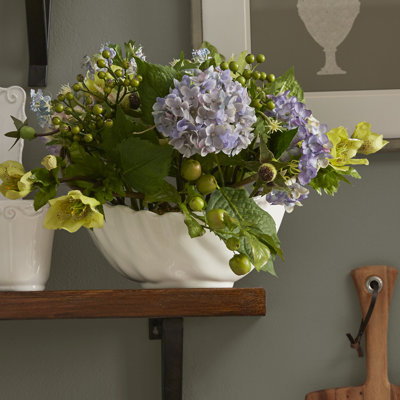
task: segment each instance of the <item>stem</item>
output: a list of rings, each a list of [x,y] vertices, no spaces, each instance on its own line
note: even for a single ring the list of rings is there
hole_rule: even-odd
[[[217,165],[218,169],[221,179],[222,186],[225,186],[224,177],[220,164],[217,154],[214,153],[214,155]]]
[[[149,131],[153,130],[156,126],[157,125],[152,125],[154,126],[151,126],[148,128],[142,131],[138,132],[131,132],[136,135],[142,134]]]
[[[256,181],[258,177],[258,175],[257,173],[253,175],[244,179],[239,182],[236,183],[232,186],[235,188],[239,188],[248,184]]]
[[[262,112],[258,111],[256,111],[257,114],[261,116],[270,124],[272,123],[271,119],[266,115]]]
[[[36,136],[37,137],[50,136],[59,132],[59,129],[57,129],[50,132],[44,133],[36,133],[35,137]]]
[[[244,219],[239,212],[236,207],[232,202],[231,200],[226,194],[223,189],[224,188],[219,187],[218,188],[223,196],[226,200],[230,206],[231,207],[238,218],[238,219],[243,221]]]

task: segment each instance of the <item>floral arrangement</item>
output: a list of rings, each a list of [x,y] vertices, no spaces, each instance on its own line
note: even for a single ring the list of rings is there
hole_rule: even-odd
[[[82,226],[89,228],[102,228],[104,221],[103,204],[125,205],[135,210],[148,210],[156,213],[181,212],[190,237],[202,236],[208,229],[233,252],[229,267],[237,274],[246,274],[253,264],[257,270],[264,270],[274,274],[273,260],[281,251],[273,219],[252,200],[261,196],[274,205],[283,205],[288,213],[306,199],[311,189],[333,195],[341,181],[348,182],[347,177],[361,178],[351,165],[368,163],[367,159],[354,157],[376,152],[386,144],[381,135],[371,132],[369,123],[360,122],[350,136],[342,126],[327,132],[327,127],[316,119],[303,102],[303,92],[291,69],[280,77],[260,71],[266,56],[241,53],[238,58],[226,60],[212,45],[205,43],[202,49],[194,51],[191,59],[185,59],[183,54],[169,65],[156,65],[146,61],[141,47],[130,41],[123,46],[110,44],[103,45],[98,53],[84,60],[84,74],[78,74],[76,84],[62,86],[56,98],[43,95],[42,90],[32,91],[31,109],[36,112],[43,132],[38,132],[25,121],[14,119],[16,130],[5,134],[17,140],[45,139],[49,154],[42,161],[42,166],[27,172],[21,164],[11,161],[0,163],[1,193],[9,199],[21,198],[36,190],[33,203],[36,210],[50,203],[44,226],[50,229],[63,229],[74,232]],[[57,189],[64,183],[71,189],[66,195],[57,197]]]

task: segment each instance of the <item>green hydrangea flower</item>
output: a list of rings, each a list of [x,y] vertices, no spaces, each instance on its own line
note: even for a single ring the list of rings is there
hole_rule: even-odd
[[[0,186],[0,191],[2,195],[9,199],[14,200],[22,198],[26,196],[30,193],[32,186],[33,182],[29,179],[32,174],[30,171],[26,173],[24,167],[19,162],[15,161],[6,161],[0,164],[0,178],[3,182]]]
[[[383,139],[383,135],[371,132],[371,125],[365,121],[358,123],[354,132],[352,138],[358,139],[362,141],[362,144],[358,151],[359,153],[367,155],[374,153],[378,151],[384,147],[389,142]]]
[[[354,159],[363,142],[356,138],[349,138],[347,131],[343,126],[333,129],[327,133],[327,135],[332,144],[331,154],[333,158],[329,160],[329,164],[334,168],[338,170],[345,171],[349,169],[348,165],[359,165],[361,164],[368,165],[369,163],[367,159]]]
[[[83,226],[87,228],[101,228],[104,224],[104,215],[95,209],[101,203],[93,198],[85,196],[78,190],[74,190],[65,195],[55,199],[49,200],[50,206],[44,222],[44,227],[48,229],[64,229],[72,233],[75,232]]]

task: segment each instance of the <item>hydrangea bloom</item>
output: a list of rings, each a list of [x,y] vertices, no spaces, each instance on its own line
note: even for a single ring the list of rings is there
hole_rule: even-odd
[[[209,58],[210,52],[210,50],[206,48],[201,48],[203,49],[192,50],[192,59],[194,62],[198,62],[201,63],[205,61]]]
[[[42,90],[38,88],[37,92],[33,89],[31,89],[30,94],[31,98],[30,109],[35,112],[38,119],[39,124],[42,128],[46,128],[51,125],[52,112],[51,107],[51,97],[47,95],[44,97]]]
[[[246,89],[240,83],[233,81],[229,70],[222,71],[218,68],[211,67],[204,71],[194,69],[193,76],[184,75],[181,81],[174,80],[174,87],[166,97],[158,98],[153,107],[153,115],[157,129],[165,136],[170,138],[169,143],[182,154],[187,157],[197,154],[204,156],[211,153],[223,152],[228,155],[238,154],[241,150],[247,148],[254,138],[252,127],[256,120],[254,108],[249,106],[251,101]]]

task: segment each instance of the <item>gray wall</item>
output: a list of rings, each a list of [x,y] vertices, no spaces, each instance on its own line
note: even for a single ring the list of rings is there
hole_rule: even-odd
[[[278,280],[264,274],[253,273],[238,283],[240,287],[261,286],[266,288],[268,313],[266,317],[186,319],[184,351],[184,398],[188,400],[276,399],[283,400],[302,399],[307,392],[321,388],[361,384],[364,378],[364,363],[349,346],[344,333],[357,331],[360,315],[358,303],[349,274],[351,269],[365,264],[386,264],[400,267],[399,233],[400,217],[398,212],[400,167],[399,153],[377,155],[370,158],[371,166],[360,168],[364,179],[345,186],[335,198],[314,195],[292,214],[286,216],[280,231],[286,262],[277,261]],[[147,320],[132,320],[0,321],[0,383],[2,400],[111,400],[155,400],[160,398],[160,343],[147,339]],[[132,38],[142,42],[150,59],[156,62],[167,62],[183,48],[188,53],[190,49],[189,1],[185,0],[149,0],[79,1],[53,1],[48,92],[56,94],[59,83],[73,81],[83,55],[95,51],[104,40],[121,41]],[[63,232],[56,232],[49,289],[137,288],[134,284],[124,279],[111,269],[93,245],[85,230],[73,235]],[[0,87],[15,84],[26,86],[28,62],[23,0],[14,1],[0,0],[2,23],[0,29],[1,41]],[[393,296],[389,338],[389,361],[390,377],[394,383],[400,384],[400,284]],[[40,145],[27,143],[25,153],[26,168],[33,167],[44,152]]]

